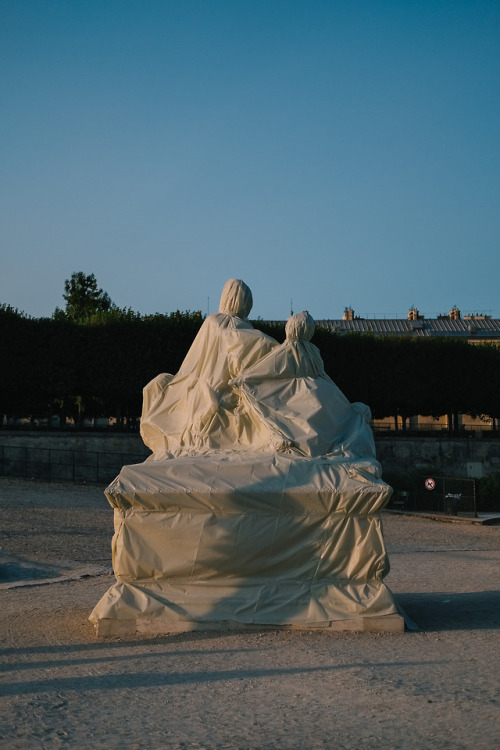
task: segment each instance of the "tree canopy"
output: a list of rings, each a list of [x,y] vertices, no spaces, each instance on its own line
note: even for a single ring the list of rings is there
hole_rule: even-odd
[[[85,275],[82,271],[72,273],[70,280],[66,280],[64,285],[65,293],[62,295],[66,303],[66,308],[63,314],[69,319],[80,322],[87,320],[93,315],[108,311],[116,307],[107,292],[100,288],[98,288],[97,281],[94,274]],[[61,311],[56,307],[55,317],[61,317]]]

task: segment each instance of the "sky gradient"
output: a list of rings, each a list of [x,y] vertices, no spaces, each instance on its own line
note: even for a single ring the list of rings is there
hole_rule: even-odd
[[[429,318],[457,306],[464,312],[486,312],[500,318],[500,3],[493,1],[257,0],[0,0],[0,92],[3,112],[0,121],[0,300],[35,316],[50,316],[57,305],[64,308],[64,281],[75,271],[91,272],[116,304],[145,313],[196,310],[215,313],[226,278],[244,278],[254,293],[253,317],[284,320],[291,310],[308,309],[315,318],[340,318],[346,305],[362,315],[404,316],[413,304]]]

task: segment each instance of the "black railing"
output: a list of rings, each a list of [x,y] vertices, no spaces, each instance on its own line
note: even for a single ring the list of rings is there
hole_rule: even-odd
[[[471,478],[445,477],[428,474],[413,477],[405,490],[397,490],[393,495],[388,507],[394,509],[438,513],[449,516],[464,516],[477,517],[476,481]]]
[[[54,481],[65,481],[99,483],[108,483],[117,475],[125,464],[139,463],[145,460],[144,454],[117,453],[63,449],[32,447],[24,447],[0,445],[0,475],[4,476],[21,477]]]

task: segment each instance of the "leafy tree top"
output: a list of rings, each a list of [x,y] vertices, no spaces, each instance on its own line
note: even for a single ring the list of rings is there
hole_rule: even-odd
[[[103,289],[98,288],[97,281],[94,274],[85,275],[81,270],[72,274],[70,279],[65,281],[65,292],[62,296],[66,302],[66,308],[63,313],[66,317],[79,322],[87,320],[93,315],[109,311],[116,307],[107,293]],[[56,308],[55,317],[61,317],[62,311]]]

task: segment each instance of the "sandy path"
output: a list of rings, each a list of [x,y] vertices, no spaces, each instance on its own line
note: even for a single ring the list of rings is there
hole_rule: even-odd
[[[14,588],[0,588],[0,746],[7,748],[154,748],[243,750],[281,748],[285,750],[402,748],[412,750],[430,748],[496,750],[500,739],[498,658],[500,615],[499,580],[500,528],[446,523],[386,514],[384,525],[392,568],[388,584],[421,629],[404,635],[273,631],[220,634],[186,634],[97,642],[87,616],[113,578],[107,573],[65,582]],[[102,572],[109,568],[112,513],[99,488],[0,478],[1,546],[4,565],[16,557],[44,563],[51,575],[96,564]]]

